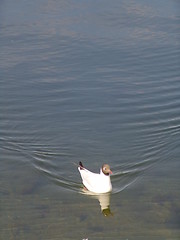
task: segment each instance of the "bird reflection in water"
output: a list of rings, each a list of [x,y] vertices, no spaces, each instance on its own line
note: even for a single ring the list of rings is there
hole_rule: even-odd
[[[89,195],[91,197],[98,200],[101,208],[101,213],[102,211],[103,216],[108,217],[113,216],[113,213],[111,212],[110,205],[110,195],[111,195],[110,193],[96,194],[92,193],[89,191],[85,189],[83,189],[83,194]]]
[[[107,194],[101,194],[97,196],[97,198],[99,201],[101,207],[101,211],[104,216],[106,217],[113,216],[113,214],[110,209],[110,193],[105,193]]]

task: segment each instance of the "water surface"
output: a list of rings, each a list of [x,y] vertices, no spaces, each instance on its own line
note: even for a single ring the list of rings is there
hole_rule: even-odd
[[[0,3],[1,32],[0,39],[1,52],[0,75],[1,86],[0,91],[0,110],[1,114],[0,129],[1,133],[0,138],[1,211],[0,224],[1,239],[87,239],[176,239],[180,236],[179,227],[180,218],[179,163],[180,122],[179,39],[178,27],[179,19],[178,13],[179,3],[175,1],[101,1],[33,1],[14,1],[8,0]],[[103,214],[98,197],[82,194],[80,177],[76,165],[80,160],[90,170],[97,172],[102,164],[106,162],[111,166],[113,172],[112,179],[113,191],[109,197],[110,211],[109,218]]]

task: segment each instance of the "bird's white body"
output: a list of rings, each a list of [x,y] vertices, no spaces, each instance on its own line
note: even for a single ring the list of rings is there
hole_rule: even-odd
[[[91,192],[99,194],[104,193],[111,192],[112,188],[111,182],[109,174],[107,175],[103,173],[102,169],[100,169],[100,174],[94,173],[84,168],[78,167],[78,169],[80,173],[82,180],[84,186]]]

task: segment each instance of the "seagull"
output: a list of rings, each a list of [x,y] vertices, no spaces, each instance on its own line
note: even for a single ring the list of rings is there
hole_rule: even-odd
[[[83,166],[82,162],[79,162],[79,166],[78,169],[80,173],[82,180],[82,182],[86,190],[89,190],[90,192],[98,194],[110,192],[112,191],[112,187],[110,178],[110,174],[112,174],[112,170],[111,172],[110,167],[108,164],[103,164],[102,168],[100,170],[100,174],[94,173],[88,170]]]

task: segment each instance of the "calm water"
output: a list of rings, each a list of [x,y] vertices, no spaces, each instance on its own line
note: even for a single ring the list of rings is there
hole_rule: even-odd
[[[0,84],[0,110],[1,114],[0,129],[0,161],[1,206],[0,227],[1,240],[18,240],[75,239],[79,240],[114,239],[143,239],[156,240],[163,239],[174,240],[180,238],[180,179],[179,175],[180,137],[180,78],[179,61],[180,57],[179,38],[179,1],[129,1],[65,1],[49,0],[17,1],[8,0],[0,2]],[[99,196],[88,196],[81,193],[81,181],[76,165],[80,161],[92,171],[99,171],[99,167],[105,162],[109,164],[113,171],[112,179],[113,191],[111,195]]]

